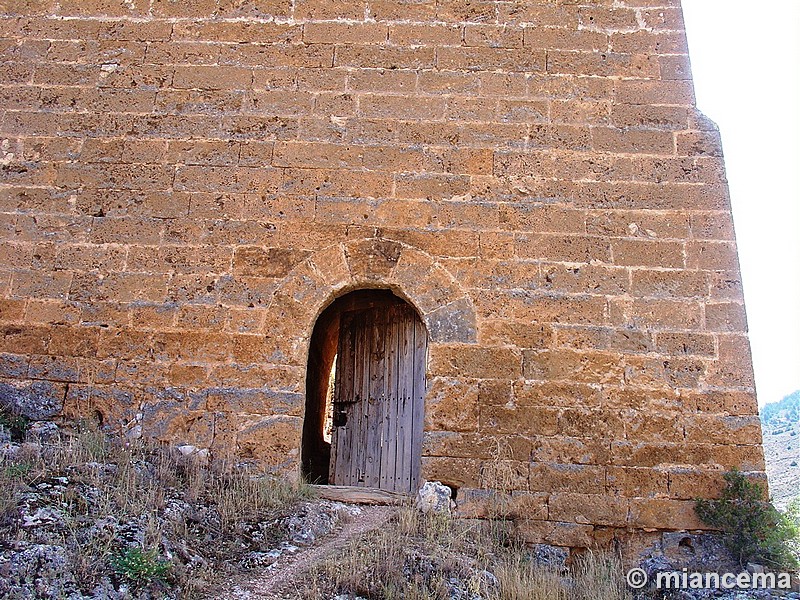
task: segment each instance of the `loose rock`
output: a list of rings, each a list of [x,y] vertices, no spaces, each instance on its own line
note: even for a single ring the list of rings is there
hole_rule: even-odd
[[[436,513],[450,513],[453,507],[451,497],[451,489],[437,481],[432,482],[427,482],[421,487],[416,496],[415,505],[419,510],[425,514]]]

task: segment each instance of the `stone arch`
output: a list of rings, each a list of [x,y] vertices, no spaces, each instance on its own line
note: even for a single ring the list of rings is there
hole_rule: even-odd
[[[384,238],[368,238],[333,245],[313,253],[288,274],[275,291],[269,306],[265,333],[269,341],[270,362],[281,364],[304,365],[312,331],[317,319],[324,309],[338,297],[356,289],[384,288],[410,303],[420,315],[429,333],[431,346],[454,343],[475,344],[477,335],[476,314],[471,300],[453,277],[427,253],[401,242]]]

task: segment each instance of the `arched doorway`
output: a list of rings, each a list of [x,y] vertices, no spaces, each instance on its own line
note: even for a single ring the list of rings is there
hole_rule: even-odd
[[[313,332],[309,352],[306,387],[306,413],[303,430],[302,456],[304,475],[311,482],[374,488],[403,493],[414,493],[419,485],[424,414],[425,377],[428,337],[427,330],[413,307],[387,290],[358,290],[339,298],[319,316]]]

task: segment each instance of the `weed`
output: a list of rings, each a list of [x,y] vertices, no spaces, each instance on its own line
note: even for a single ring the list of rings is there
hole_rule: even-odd
[[[494,446],[491,460],[485,462],[481,470],[481,488],[495,491],[486,506],[490,517],[497,519],[505,519],[513,517],[512,490],[518,489],[522,477],[519,463],[514,460],[513,448],[507,440],[499,438],[494,441]]]
[[[559,573],[554,569],[537,566],[525,559],[524,555],[520,554],[514,557],[509,557],[494,570],[499,582],[499,589],[492,595],[492,600],[568,600],[569,598]]]
[[[574,582],[573,597],[579,600],[618,600],[632,598],[623,574],[624,570],[620,559],[615,555],[608,553],[587,552],[576,559],[573,569],[574,575]]]
[[[169,561],[159,558],[157,548],[146,551],[136,547],[129,547],[111,558],[111,564],[116,572],[136,584],[145,586],[157,581],[162,581],[172,565]]]
[[[23,441],[30,424],[29,419],[19,413],[8,407],[0,407],[0,427],[7,429],[10,433],[12,441],[17,442]]]
[[[246,472],[237,472],[221,474],[211,472],[206,477],[206,487],[211,502],[216,506],[223,531],[230,532],[239,522],[252,520],[260,515],[268,514],[289,503],[308,496],[310,488],[304,484],[296,485],[279,478],[271,478],[264,476],[252,476]]]
[[[30,474],[34,467],[31,463],[20,462],[18,463],[11,463],[5,466],[4,467],[4,476],[14,480],[20,480],[26,478],[26,476]]]
[[[27,471],[16,464],[0,456],[0,526],[4,525],[8,521],[13,521],[12,516],[15,509],[21,497],[22,491],[22,484],[20,475],[20,471]]]
[[[78,452],[81,459],[87,462],[103,461],[109,457],[112,447],[111,441],[99,428],[97,424],[92,421],[80,421],[78,424],[78,431],[74,438],[71,447],[72,452]]]
[[[81,520],[69,515],[65,520],[65,530],[62,545],[72,549],[72,569],[77,581],[91,582],[98,581],[102,576],[106,565],[105,558],[111,555],[115,537],[112,530],[100,528],[87,531],[82,528]]]

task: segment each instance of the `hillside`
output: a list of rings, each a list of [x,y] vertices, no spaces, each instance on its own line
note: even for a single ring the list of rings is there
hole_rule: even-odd
[[[777,402],[765,405],[761,410],[764,447],[771,493],[777,506],[783,509],[794,497],[800,497],[800,389]]]
[[[530,523],[509,517],[498,503],[496,519],[452,519],[449,489],[437,483],[425,484],[413,508],[408,501],[404,506],[359,506],[321,499],[316,488],[259,473],[243,465],[209,465],[206,457],[186,450],[109,437],[92,427],[61,431],[54,423],[32,423],[0,412],[0,597],[19,600],[61,598],[76,600],[360,600],[652,600],[658,596],[651,586],[636,592],[627,585],[618,553],[570,551],[564,547],[525,544],[517,529]],[[659,571],[736,569],[716,534],[667,533],[628,557],[651,577]],[[800,597],[768,594],[751,595],[732,591],[714,598],[744,600]],[[708,595],[681,595],[696,600]]]

